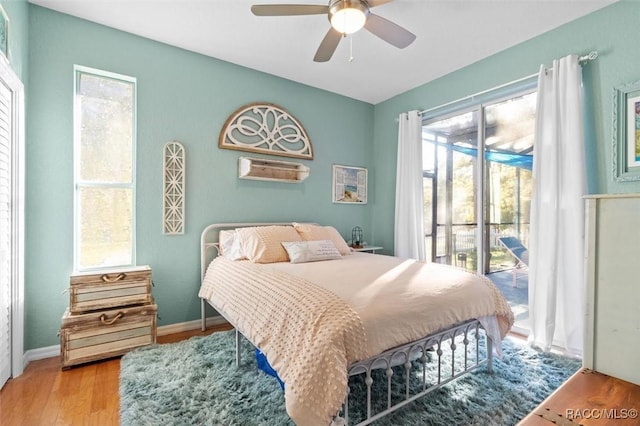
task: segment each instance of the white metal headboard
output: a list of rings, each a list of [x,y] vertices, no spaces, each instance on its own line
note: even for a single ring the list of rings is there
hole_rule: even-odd
[[[282,226],[290,226],[293,222],[274,222],[248,223],[242,222],[240,223],[215,223],[208,226],[201,232],[201,283],[203,282],[206,271],[209,264],[219,253],[219,232],[222,230],[246,227],[263,226],[275,225]],[[206,300],[201,298],[201,330],[206,331]],[[236,331],[236,345],[239,346],[239,337]],[[240,354],[237,349],[237,354]]]
[[[241,222],[239,223],[215,223],[208,226],[202,231],[201,238],[201,281],[203,280],[207,268],[209,264],[217,255],[219,248],[219,244],[218,237],[221,230],[233,229],[245,227],[266,226],[274,225],[275,226],[291,226],[293,222],[273,222],[251,223]]]

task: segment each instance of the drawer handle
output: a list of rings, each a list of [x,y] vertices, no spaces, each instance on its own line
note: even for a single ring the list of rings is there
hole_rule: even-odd
[[[106,314],[102,314],[100,317],[101,324],[102,323],[106,325],[110,325],[114,323],[120,319],[125,316],[124,312],[118,312],[118,313],[112,320],[108,321],[107,322],[107,318],[108,318]]]
[[[109,275],[105,274],[101,276],[102,281],[107,283],[111,283],[119,281],[125,278],[127,274],[121,273],[119,274],[113,278],[110,278]]]

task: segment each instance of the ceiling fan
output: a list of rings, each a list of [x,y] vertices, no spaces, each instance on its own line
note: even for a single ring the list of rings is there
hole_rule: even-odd
[[[293,4],[252,5],[251,10],[255,16],[288,16],[326,14],[332,26],[323,39],[314,57],[314,62],[326,62],[332,57],[342,37],[357,31],[363,27],[383,40],[399,48],[405,48],[415,40],[416,36],[404,28],[370,11],[371,8],[393,1],[394,0],[330,0],[327,6],[319,5]]]

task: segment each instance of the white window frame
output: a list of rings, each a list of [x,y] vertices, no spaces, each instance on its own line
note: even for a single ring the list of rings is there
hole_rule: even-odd
[[[137,132],[137,78],[79,65],[74,65],[74,113],[74,203],[74,271],[86,271],[131,266],[136,265],[136,172]],[[132,178],[130,184],[99,182],[83,182],[79,180],[80,174],[80,150],[81,122],[80,118],[81,108],[78,95],[81,74],[86,74],[125,82],[133,85],[132,126],[132,150],[131,154],[132,164]],[[80,202],[79,197],[80,189],[90,187],[131,189],[132,193],[131,248],[131,264],[113,265],[106,268],[101,266],[80,268]]]

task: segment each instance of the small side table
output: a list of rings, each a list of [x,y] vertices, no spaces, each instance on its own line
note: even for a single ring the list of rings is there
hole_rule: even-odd
[[[353,251],[358,252],[366,252],[376,254],[374,253],[378,250],[382,250],[384,248],[380,246],[364,246],[366,247],[356,248],[352,248]]]

